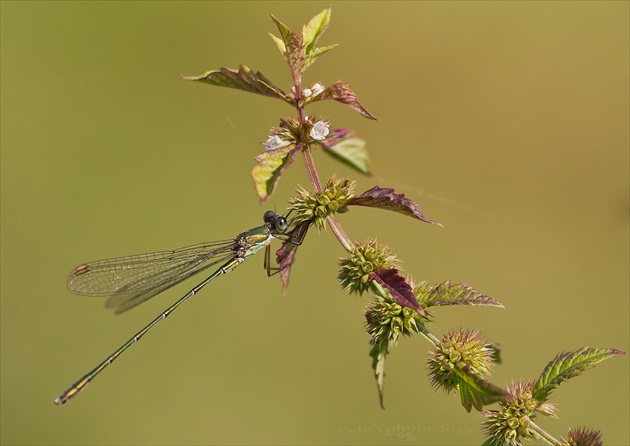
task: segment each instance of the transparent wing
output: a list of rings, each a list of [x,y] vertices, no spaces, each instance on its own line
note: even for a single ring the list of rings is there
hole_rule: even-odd
[[[233,256],[235,240],[222,241],[198,244],[172,251],[164,251],[90,262],[77,266],[68,277],[67,284],[69,290],[77,294],[92,296],[111,296],[106,305],[109,309],[117,307],[117,313],[126,311],[167,289],[208,268],[222,261],[226,261]]]

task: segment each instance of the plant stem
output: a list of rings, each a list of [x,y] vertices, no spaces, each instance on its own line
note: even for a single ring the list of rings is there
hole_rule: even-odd
[[[530,425],[541,437],[541,438],[549,444],[555,446],[561,446],[564,444],[563,443],[554,438],[551,434],[548,433],[534,422],[530,420]]]
[[[323,190],[322,184],[317,172],[310,147],[302,142],[298,142],[298,147],[301,151],[306,171],[312,187],[315,193],[321,193]],[[331,215],[327,217],[327,221],[332,231],[346,251],[353,251],[354,245],[335,217]],[[294,83],[297,117],[299,123],[303,125],[306,121],[305,109],[301,103],[301,97],[302,93],[301,88],[301,76],[293,71],[292,75]]]
[[[317,172],[312,155],[312,152],[310,148],[306,147],[301,149],[302,156],[309,180],[316,194],[317,193],[321,193],[323,189],[322,185]],[[303,142],[302,144],[303,148],[304,146]]]
[[[327,216],[327,221],[333,232],[346,251],[350,252],[354,249],[354,245],[345,232],[340,224],[333,215]]]
[[[430,332],[428,331],[424,325],[420,325],[419,327],[420,329],[419,334],[429,341],[430,342],[435,346],[439,344],[440,340],[434,335]]]
[[[306,148],[301,150],[306,170],[310,181],[315,193],[321,193],[323,190],[322,185],[317,172],[311,150]],[[334,234],[346,251],[352,251],[354,247],[353,243],[345,232],[340,224],[333,215],[327,217],[327,221]]]

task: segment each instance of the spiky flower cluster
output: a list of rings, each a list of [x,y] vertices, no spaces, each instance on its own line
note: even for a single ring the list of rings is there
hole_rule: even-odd
[[[324,229],[326,224],[326,218],[337,212],[345,212],[346,208],[344,206],[346,202],[352,195],[354,183],[348,179],[342,179],[338,180],[333,178],[327,182],[324,190],[320,193],[313,194],[302,188],[296,190],[300,197],[295,197],[290,200],[290,209],[297,212],[292,221],[295,225],[308,221],[316,225],[319,230]]]
[[[509,397],[505,402],[499,403],[501,410],[496,410],[484,411],[484,415],[487,419],[484,423],[484,428],[490,444],[498,446],[515,446],[521,444],[520,439],[534,439],[538,438],[538,434],[531,426],[531,421],[536,415],[536,410],[540,403],[532,395],[532,385],[528,382],[518,381],[520,382],[513,382],[508,389]]]
[[[492,350],[476,331],[460,330],[460,331],[446,333],[440,342],[430,354],[427,363],[429,374],[432,384],[436,387],[440,387],[449,392],[458,390],[460,380],[462,375],[476,375],[480,377],[489,375],[493,358]]]
[[[563,440],[562,444],[568,446],[602,446],[603,444],[601,432],[596,430],[590,430],[586,428],[578,428],[574,429],[570,428],[568,434],[569,440]]]
[[[376,271],[383,269],[390,269],[397,268],[398,262],[395,256],[389,247],[381,244],[374,240],[358,245],[349,253],[349,257],[340,259],[340,271],[338,276],[344,289],[354,293],[362,294],[370,288],[370,275]]]
[[[399,339],[400,335],[410,336],[419,332],[420,328],[424,321],[418,312],[410,308],[404,307],[392,299],[381,296],[379,292],[365,313],[366,321],[366,329],[371,336],[373,340],[387,339],[388,346],[395,346]]]

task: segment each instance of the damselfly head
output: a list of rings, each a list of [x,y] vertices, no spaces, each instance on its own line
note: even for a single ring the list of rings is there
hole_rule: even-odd
[[[268,225],[271,230],[276,232],[283,233],[288,229],[288,224],[287,219],[283,216],[277,214],[273,211],[267,211],[264,215],[264,222]]]

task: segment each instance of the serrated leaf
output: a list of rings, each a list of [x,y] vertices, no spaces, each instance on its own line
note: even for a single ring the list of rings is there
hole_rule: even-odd
[[[359,101],[357,96],[350,87],[350,84],[343,84],[341,80],[325,88],[323,92],[308,101],[311,102],[316,102],[322,100],[333,100],[349,106],[358,112],[363,116],[370,119],[376,120],[376,119]]]
[[[184,76],[184,80],[192,80],[212,85],[226,87],[270,97],[281,99],[287,102],[291,103],[290,98],[281,90],[259,72],[254,72],[249,68],[241,64],[238,70],[223,67],[216,71],[209,71],[199,76]]]
[[[484,405],[488,405],[500,401],[504,401],[508,396],[508,391],[496,386],[490,382],[473,373],[466,373],[466,371],[455,368],[459,378],[459,391],[462,405],[469,413],[474,408],[480,412]]]
[[[281,175],[293,161],[295,156],[295,144],[265,152],[255,157],[257,164],[252,170],[252,178],[253,176],[256,191],[262,204],[271,196]]]
[[[492,362],[496,364],[500,364],[502,363],[501,352],[500,344],[496,343],[492,344],[486,344],[485,347],[486,349],[490,350],[491,354],[491,358]]]
[[[311,66],[319,57],[327,52],[332,49],[338,46],[338,44],[333,44],[328,46],[315,48],[312,52],[306,56],[303,69],[303,72]]]
[[[283,241],[281,248],[276,253],[276,260],[279,268],[279,272],[283,286],[283,294],[285,293],[288,286],[291,269],[296,257],[297,251],[300,245],[293,242],[294,240],[298,239],[301,244],[305,237],[311,222],[312,221],[306,221],[297,225],[290,231],[286,233],[287,239]]]
[[[413,309],[424,316],[425,312],[419,304],[410,285],[406,282],[405,278],[399,275],[397,269],[382,269],[370,274],[370,279],[374,280],[389,292],[396,302],[402,306]]]
[[[376,186],[361,194],[350,198],[346,203],[347,206],[351,205],[364,206],[393,211],[412,217],[425,222],[442,226],[441,224],[428,219],[423,214],[418,203],[405,197],[405,194],[396,194],[393,188],[381,188]]]
[[[303,37],[295,33],[283,23],[274,16],[272,14],[271,17],[280,32],[280,37],[283,42],[285,47],[284,56],[292,72],[302,74],[305,60],[303,44]]]
[[[370,351],[370,355],[372,358],[372,367],[376,381],[379,395],[379,400],[381,408],[384,409],[384,376],[385,378],[384,369],[386,356],[388,352],[388,343],[386,339],[382,338],[374,338],[370,341],[372,342],[372,347]]]
[[[485,306],[505,308],[499,301],[476,290],[469,286],[465,283],[451,284],[450,279],[444,282],[433,286],[424,281],[417,284],[414,291],[420,301],[424,302],[428,306],[445,306],[458,305]]]
[[[359,138],[353,138],[337,139],[338,143],[328,138],[319,144],[324,150],[329,155],[363,174],[370,175],[371,173],[369,158],[365,145],[365,141]]]
[[[311,19],[307,24],[303,26],[302,34],[305,54],[307,56],[314,51],[319,38],[328,27],[329,25],[331,14],[331,7],[328,7]]]
[[[282,39],[281,39],[270,33],[269,34],[269,35],[277,46],[283,57],[286,57],[286,47]]]
[[[583,347],[577,350],[565,353],[563,352],[559,354],[551,361],[547,365],[534,385],[532,394],[534,398],[542,402],[546,401],[553,390],[558,387],[561,383],[579,375],[584,371],[611,357],[625,354],[626,353],[615,349],[605,348],[596,349],[588,347]]]

